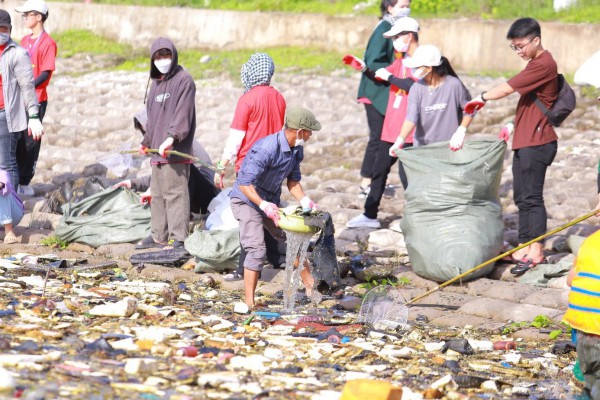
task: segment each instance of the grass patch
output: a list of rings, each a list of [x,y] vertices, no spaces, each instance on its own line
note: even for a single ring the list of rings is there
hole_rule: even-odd
[[[58,48],[60,49],[59,56],[65,58],[69,58],[79,54],[113,54],[124,57],[130,55],[134,49],[129,45],[123,44],[110,40],[86,30],[70,30],[52,35],[57,44]]]
[[[40,244],[53,248],[64,249],[68,246],[68,242],[61,240],[58,236],[54,235],[50,235],[40,240]]]
[[[527,16],[544,21],[557,21],[575,23],[597,23],[600,19],[600,3],[596,0],[578,0],[576,5],[560,12],[556,13],[553,8],[553,0],[533,0],[518,2],[511,0],[420,0],[411,3],[412,16],[416,18],[463,18],[504,19],[509,20]],[[380,15],[379,0],[197,0],[94,0],[94,3],[124,5],[172,7],[186,7],[204,9],[218,9],[222,10],[303,13],[312,13],[330,15],[368,15],[376,17]]]

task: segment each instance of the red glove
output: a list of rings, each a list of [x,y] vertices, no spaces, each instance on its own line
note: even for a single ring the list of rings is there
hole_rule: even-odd
[[[502,128],[499,134],[498,138],[499,140],[503,140],[507,143],[514,130],[514,124],[513,122],[509,122]]]
[[[475,115],[479,110],[485,106],[486,101],[482,99],[481,95],[480,95],[465,104],[464,110],[465,114],[470,115]]]
[[[366,65],[363,60],[352,55],[345,55],[342,59],[343,63],[361,72],[365,71],[367,69]]]
[[[142,144],[140,144],[140,146],[138,150],[139,154],[143,155],[147,155],[148,153],[148,147]]]
[[[174,139],[173,137],[167,137],[164,142],[160,145],[159,149],[159,153],[163,158],[167,158],[169,156],[165,153],[173,147]]]
[[[149,193],[144,193],[140,195],[140,202],[142,205],[148,203],[146,204],[151,204],[152,199],[152,195]]]
[[[280,217],[279,212],[279,208],[274,204],[263,200],[260,204],[259,207],[265,214],[266,216],[274,222],[276,226],[278,226]]]

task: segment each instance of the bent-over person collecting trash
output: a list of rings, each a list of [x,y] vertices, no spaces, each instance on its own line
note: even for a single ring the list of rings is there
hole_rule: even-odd
[[[287,237],[278,225],[282,181],[287,180],[287,186],[292,196],[299,201],[304,209],[316,210],[317,206],[310,198],[306,196],[300,183],[301,178],[300,165],[304,157],[303,145],[311,136],[313,131],[319,131],[321,126],[312,113],[305,108],[289,108],[286,114],[284,128],[276,134],[270,135],[256,142],[244,160],[230,195],[232,211],[240,226],[240,242],[247,254],[244,265],[244,278],[245,302],[250,308],[255,305],[254,295],[266,256],[266,250],[263,228],[269,231],[274,238],[284,243]],[[300,275],[306,288],[307,295],[311,295],[314,280],[306,262]]]

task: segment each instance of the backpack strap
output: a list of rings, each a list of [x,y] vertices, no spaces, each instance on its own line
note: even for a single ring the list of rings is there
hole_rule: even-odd
[[[531,93],[530,95],[534,98],[534,101],[536,105],[542,112],[546,117],[550,111],[539,99],[535,94]]]

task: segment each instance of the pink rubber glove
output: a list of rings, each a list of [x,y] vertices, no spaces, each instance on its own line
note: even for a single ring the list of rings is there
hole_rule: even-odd
[[[501,130],[498,137],[499,140],[503,140],[507,143],[514,130],[514,124],[511,120],[511,122],[507,123]]]
[[[279,209],[275,204],[262,200],[259,206],[259,207],[265,214],[266,216],[274,222],[276,226],[279,226],[279,221],[280,217],[279,213]]]
[[[226,166],[220,161],[215,164],[215,165],[218,170],[214,175],[214,183],[217,188],[224,189],[224,184],[223,180],[224,180]]]
[[[366,65],[363,60],[352,55],[345,55],[342,59],[343,63],[351,67],[360,72],[362,72],[366,70],[367,69]]]
[[[160,145],[159,149],[159,153],[163,158],[167,158],[169,156],[165,153],[173,147],[174,139],[173,137],[169,137]]]
[[[481,95],[480,95],[470,101],[465,105],[464,110],[465,114],[470,115],[474,115],[481,109],[485,106],[486,102],[482,99]]]
[[[147,155],[148,153],[148,147],[147,147],[142,144],[141,143],[138,150],[139,154],[143,155]]]
[[[308,196],[304,196],[300,201],[300,202],[303,212],[317,211],[317,204],[311,200]]]

